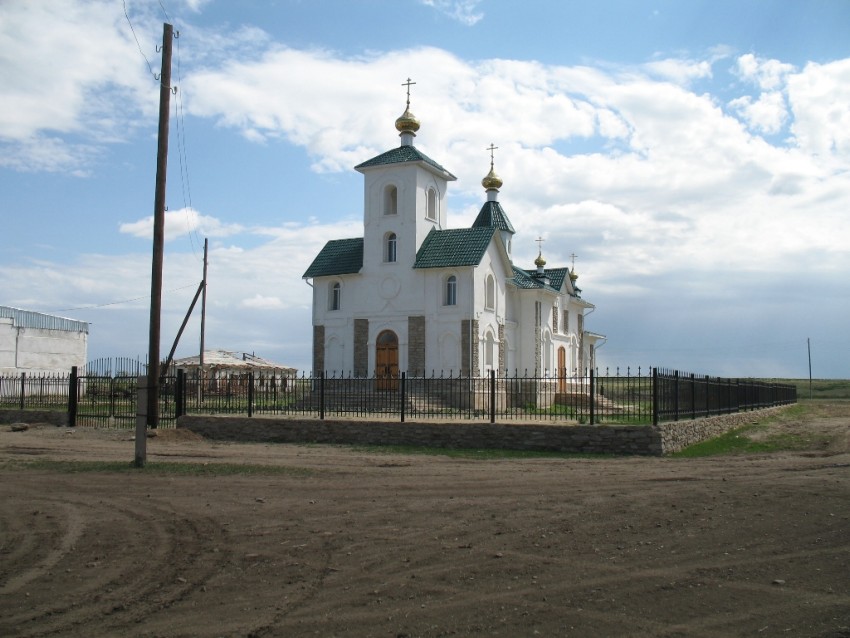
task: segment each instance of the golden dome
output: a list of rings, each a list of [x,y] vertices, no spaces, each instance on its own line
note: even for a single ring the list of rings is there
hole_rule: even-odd
[[[414,133],[420,129],[420,122],[409,109],[409,104],[405,111],[395,122],[396,129],[401,133],[409,132],[410,133]]]
[[[487,190],[494,189],[498,189],[502,186],[503,182],[502,180],[494,170],[494,169],[491,163],[491,168],[488,174],[483,178],[481,182],[483,187]]]
[[[542,251],[535,260],[535,264],[538,268],[542,268],[546,264],[546,260],[542,257]]]
[[[569,273],[569,276],[570,280],[574,283],[578,278],[578,276],[575,272],[574,267],[573,268]]]

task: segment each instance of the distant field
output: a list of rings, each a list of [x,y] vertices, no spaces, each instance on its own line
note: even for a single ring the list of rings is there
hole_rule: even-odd
[[[764,381],[797,385],[798,399],[809,399],[811,394],[811,399],[850,399],[850,380],[846,379],[812,379],[811,385],[809,379],[761,379]]]

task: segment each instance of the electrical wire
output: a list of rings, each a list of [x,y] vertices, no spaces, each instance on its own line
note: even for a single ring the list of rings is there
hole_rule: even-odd
[[[160,81],[154,71],[150,62],[144,53],[129,16],[126,4],[126,0],[122,0],[125,17],[135,40],[140,53],[144,59],[149,69],[150,73],[155,80]]]
[[[188,155],[186,147],[186,133],[181,71],[180,40],[178,36],[177,41],[177,71],[178,85],[182,88],[176,93],[175,108],[175,118],[178,142],[178,152],[183,200],[185,209],[192,213],[194,212],[191,193],[191,185],[189,177],[189,170]],[[193,254],[196,259],[200,259],[198,252],[200,248],[200,236],[187,215],[187,230]]]
[[[100,308],[127,303],[129,303],[145,299],[149,299],[151,295],[146,295],[140,297],[94,305],[70,308],[51,310],[46,312],[56,313]],[[194,287],[198,284],[194,283],[165,291],[167,293],[176,292],[187,288]]]

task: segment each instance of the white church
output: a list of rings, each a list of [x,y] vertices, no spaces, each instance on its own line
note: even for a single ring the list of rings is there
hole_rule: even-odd
[[[413,146],[420,123],[410,111],[409,79],[407,107],[394,124],[400,135],[400,145],[354,167],[364,176],[364,236],[328,241],[303,275],[313,292],[313,369],[315,374],[390,377],[406,371],[409,376],[483,376],[495,369],[499,375],[545,377],[561,380],[583,374],[595,365],[595,349],[606,338],[585,329],[585,317],[595,306],[581,298],[574,267],[547,268],[541,251],[530,270],[516,266],[512,257],[515,230],[498,199],[502,181],[493,169],[493,145],[489,173],[481,180],[487,196],[471,228],[448,228],[447,189],[456,176]]]

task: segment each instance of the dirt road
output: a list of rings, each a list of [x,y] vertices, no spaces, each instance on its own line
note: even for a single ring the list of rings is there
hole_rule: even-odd
[[[149,466],[145,471],[75,471],[43,461],[90,460],[130,462],[134,445],[127,432],[35,427],[19,433],[0,425],[0,635],[5,636],[643,636],[850,636],[850,404],[821,404],[805,419],[783,417],[761,436],[788,436],[803,441],[800,451],[691,460],[662,458],[468,460],[437,456],[388,454],[325,446],[286,446],[211,443],[174,430],[148,440]],[[188,463],[269,466],[249,474],[175,472]],[[157,462],[180,462],[169,471],[155,471]]]

